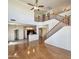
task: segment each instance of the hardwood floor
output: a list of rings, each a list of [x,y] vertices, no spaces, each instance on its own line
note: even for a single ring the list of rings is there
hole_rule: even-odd
[[[36,41],[32,42],[31,41],[28,47],[27,43],[25,43],[14,45],[9,45],[8,48],[9,49],[8,52],[8,59],[71,59],[71,56],[70,51],[69,51],[59,48],[56,47],[48,44],[38,44],[38,42]]]

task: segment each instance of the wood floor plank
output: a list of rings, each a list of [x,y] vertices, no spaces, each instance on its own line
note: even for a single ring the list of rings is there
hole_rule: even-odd
[[[47,44],[38,44],[37,41],[32,41],[34,42],[30,42],[29,46],[27,46],[27,43],[19,44],[15,45],[11,45],[7,48],[9,48],[8,51],[8,59],[71,59],[71,56],[70,51],[65,50],[51,45]]]

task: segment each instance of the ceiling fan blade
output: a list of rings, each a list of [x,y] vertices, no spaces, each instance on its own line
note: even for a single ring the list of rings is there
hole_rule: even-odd
[[[44,5],[40,5],[37,7],[44,7]]]
[[[30,9],[31,10],[35,9],[34,8],[34,7]]]
[[[38,0],[36,0],[36,5],[38,2]]]
[[[29,4],[27,5],[34,6],[34,5],[30,3],[26,3]]]

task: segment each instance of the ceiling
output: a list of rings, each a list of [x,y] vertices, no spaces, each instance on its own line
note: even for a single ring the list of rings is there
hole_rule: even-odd
[[[35,0],[8,0],[9,2],[9,15],[10,13],[9,18],[12,19],[10,18],[19,19],[18,21],[21,21],[19,20],[24,21],[22,20],[26,21],[28,20],[24,20],[28,18],[29,19],[30,18],[32,21],[34,18],[33,19],[34,15],[34,11],[33,10],[29,10],[33,7],[31,6],[30,6],[26,3],[29,3],[34,4],[35,2]],[[46,9],[46,13],[47,12],[51,11],[52,14],[52,11],[55,12],[60,11],[66,8],[71,8],[71,0],[38,0],[38,4],[40,5],[44,5],[46,7],[42,9],[44,9],[44,11],[42,12],[41,10],[40,14],[41,12],[42,14]],[[30,17],[28,17],[28,16],[29,16]],[[29,22],[30,24],[30,21]]]
[[[38,0],[38,4],[40,5],[44,5],[45,6],[44,10],[45,9],[49,10],[52,9],[65,8],[70,6],[71,4],[71,0],[49,0],[51,1],[47,0]],[[34,4],[35,2],[35,0],[18,0],[26,4],[29,3]],[[30,6],[29,5],[29,7],[30,7]]]
[[[42,8],[39,9],[43,10],[41,11],[45,13],[51,11],[56,12],[60,12],[67,8],[70,9],[71,9],[71,0],[49,0],[51,1],[47,0],[38,0],[38,4],[40,5],[44,5],[46,7]],[[18,2],[15,3],[19,2],[24,5],[24,8],[25,6],[27,10],[31,11],[30,8],[31,10],[32,6],[30,6],[26,3],[36,4],[35,3],[36,0],[13,0]],[[10,1],[11,0],[9,0],[9,1]],[[46,12],[44,12],[44,11],[45,11]]]

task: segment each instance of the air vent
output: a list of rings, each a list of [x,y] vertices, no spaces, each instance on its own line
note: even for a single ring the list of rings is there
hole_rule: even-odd
[[[17,21],[15,19],[11,19],[11,21]]]

